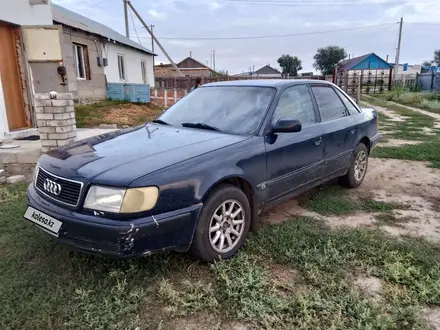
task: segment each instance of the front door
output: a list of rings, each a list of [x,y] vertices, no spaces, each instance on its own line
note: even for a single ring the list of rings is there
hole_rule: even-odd
[[[6,114],[8,122],[8,126],[9,130],[21,129],[27,127],[26,118],[24,108],[24,102],[17,56],[16,40],[14,32],[14,27],[0,23],[0,73],[4,98],[4,105],[6,109]]]
[[[337,94],[334,88],[329,85],[318,84],[312,86],[312,90],[318,105],[324,133],[325,151],[326,157],[324,175],[328,177],[334,176],[340,174],[348,169],[353,151],[356,137],[357,122],[350,114],[347,108]]]
[[[311,95],[309,85],[298,85],[289,88],[284,91],[275,110],[272,120],[272,124],[277,122],[280,119],[292,119],[299,120],[303,127],[301,132],[291,133],[270,134],[266,138],[267,166],[267,179],[268,203],[296,191],[313,181],[319,179],[324,161],[324,146],[321,128],[316,115],[316,110]]]

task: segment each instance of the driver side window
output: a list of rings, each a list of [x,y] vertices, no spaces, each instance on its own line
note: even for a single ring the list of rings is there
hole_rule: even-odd
[[[301,85],[297,86],[294,86],[287,89],[282,94],[274,113],[272,121],[273,124],[282,119],[292,119],[301,121],[302,126],[306,126],[316,122],[316,118],[313,104],[311,96],[307,85]]]

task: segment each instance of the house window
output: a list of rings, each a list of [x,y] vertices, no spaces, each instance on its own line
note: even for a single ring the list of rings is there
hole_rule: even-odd
[[[142,80],[145,85],[147,82],[147,78],[146,63],[145,61],[141,61],[141,66]]]
[[[126,80],[125,62],[125,59],[123,55],[118,55],[118,64],[119,74],[120,80]]]
[[[74,51],[74,55],[76,67],[77,80],[78,79],[90,80],[90,75],[88,59],[88,53],[87,46],[78,44],[73,44]]]

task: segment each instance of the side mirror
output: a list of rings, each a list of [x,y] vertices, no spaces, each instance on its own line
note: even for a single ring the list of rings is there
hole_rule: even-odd
[[[299,132],[302,130],[302,126],[301,122],[297,120],[287,119],[280,119],[273,125],[272,130],[273,133],[292,133]]]

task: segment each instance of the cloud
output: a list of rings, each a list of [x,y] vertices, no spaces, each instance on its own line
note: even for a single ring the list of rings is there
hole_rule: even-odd
[[[199,48],[203,46],[203,43],[201,42],[193,41],[175,40],[166,40],[166,44],[167,43],[174,45],[179,46],[186,48]]]
[[[167,14],[164,12],[158,12],[158,11],[154,9],[149,9],[151,10],[148,10],[149,15],[159,20],[165,20],[167,18]]]
[[[382,26],[357,29],[361,27],[398,22],[403,15],[405,23],[402,44],[401,61],[416,64],[431,58],[436,45],[433,41],[438,40],[439,25],[426,25],[425,23],[439,23],[440,0],[419,0],[412,2],[408,0],[356,0],[356,6],[295,6],[247,5],[243,2],[233,3],[217,0],[155,0],[143,1],[137,0],[132,2],[148,24],[155,23],[155,32],[172,58],[177,62],[188,56],[191,50],[193,57],[202,62],[209,61],[211,50],[216,49],[216,68],[227,70],[231,73],[246,71],[253,65],[258,68],[269,63],[276,68],[279,55],[286,54],[299,57],[303,62],[304,72],[313,71],[313,56],[318,48],[333,44],[341,46],[347,46],[346,51],[356,56],[373,52],[385,58],[388,54],[392,60],[395,55],[397,41],[398,25]],[[122,0],[107,0],[99,5],[100,0],[52,0],[55,2],[123,33],[124,29],[124,20],[122,12]],[[191,38],[198,37],[216,38],[242,36],[265,36],[316,32],[342,29],[353,28],[347,31],[279,38],[272,38],[241,40],[161,40],[161,37]],[[159,58],[167,62],[158,48]],[[145,31],[137,30],[144,37],[148,37]],[[425,24],[408,24],[417,22]]]

